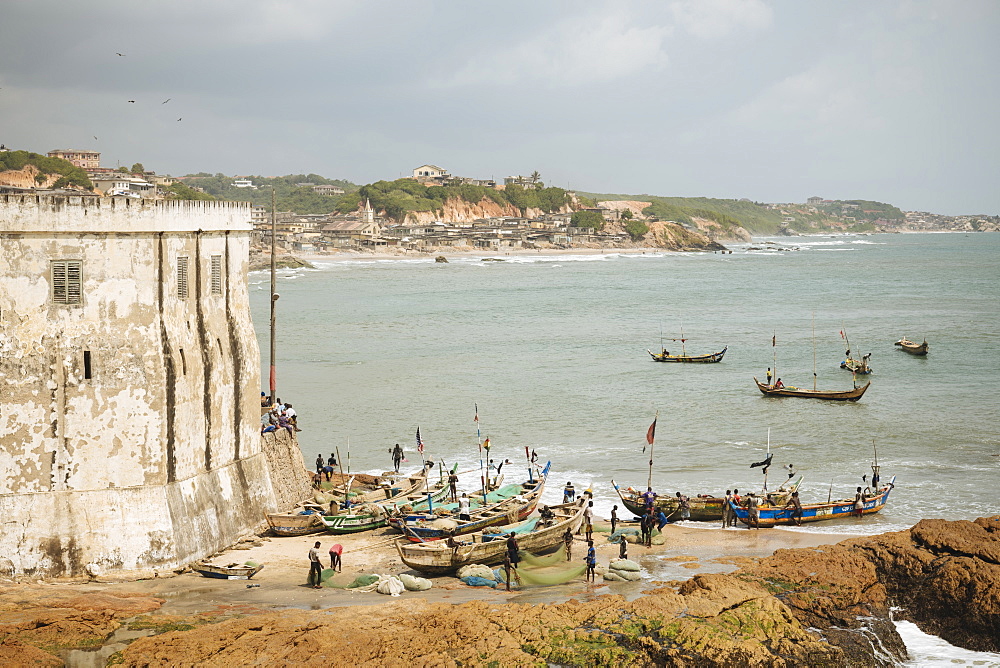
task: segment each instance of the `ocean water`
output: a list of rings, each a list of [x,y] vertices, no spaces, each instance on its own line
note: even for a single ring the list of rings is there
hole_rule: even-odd
[[[430,459],[459,464],[463,488],[480,485],[475,405],[482,437],[491,439],[490,457],[513,462],[503,469],[507,482],[526,477],[525,447],[552,461],[552,477],[542,501],[558,502],[565,482],[593,490],[598,514],[606,515],[617,499],[610,482],[645,487],[650,451],[643,452],[646,430],[658,412],[653,471],[653,488],[661,493],[723,493],[727,488],[760,489],[762,474],[748,465],[763,458],[770,430],[772,487],[786,476],[780,465],[791,463],[804,478],[800,493],[805,502],[852,496],[870,469],[875,441],[883,478],[898,477],[887,507],[877,516],[834,521],[804,528],[838,534],[868,534],[905,528],[922,518],[971,519],[1000,512],[995,492],[1000,460],[1000,244],[999,234],[911,234],[760,239],[732,246],[732,255],[675,253],[501,256],[496,263],[469,256],[438,265],[432,259],[319,261],[314,269],[278,273],[278,396],[296,405],[306,463],[337,448],[352,471],[378,472],[390,468],[389,448],[400,442],[412,468],[420,467],[414,437],[419,426]],[[814,360],[820,389],[850,389],[853,376],[838,367],[845,354],[840,331],[845,328],[855,352],[871,353],[871,387],[858,404],[763,397],[752,382],[773,365],[785,384],[812,388]],[[251,273],[251,303],[266,373],[268,342],[268,272]],[[646,348],[679,350],[682,329],[689,354],[729,349],[719,365],[654,364]],[[931,344],[927,358],[909,356],[892,345],[902,336]]]

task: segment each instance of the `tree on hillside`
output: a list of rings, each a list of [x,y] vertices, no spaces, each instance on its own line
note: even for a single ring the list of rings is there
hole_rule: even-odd
[[[603,216],[599,213],[595,211],[579,211],[572,214],[571,221],[571,226],[581,228],[591,228],[599,231],[604,228],[605,222]]]
[[[638,220],[631,220],[625,225],[625,229],[633,241],[637,241],[643,237],[649,232],[649,228],[645,222]]]
[[[530,177],[531,181],[533,184],[537,184],[540,180],[541,176],[539,172],[536,170],[537,171],[533,171]]]
[[[630,209],[625,208],[621,214],[621,219],[624,220],[632,220],[633,216],[631,209]]]
[[[131,173],[136,174],[145,172],[145,169],[142,163],[137,162],[132,165],[131,169]]]

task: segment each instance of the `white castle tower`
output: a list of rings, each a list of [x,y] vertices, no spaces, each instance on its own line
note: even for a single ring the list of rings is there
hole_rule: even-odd
[[[270,469],[259,436],[260,355],[250,317],[246,280],[251,211],[245,202],[161,201],[71,196],[0,195],[0,518],[0,574],[56,576],[121,572],[135,574],[180,566],[224,548],[256,526],[276,504]]]
[[[367,197],[362,213],[362,223],[374,223],[374,212],[371,206],[370,201]]]

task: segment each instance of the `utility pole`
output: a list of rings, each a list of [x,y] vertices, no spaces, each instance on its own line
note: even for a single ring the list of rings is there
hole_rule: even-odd
[[[269,374],[270,402],[273,407],[276,400],[276,303],[279,296],[276,292],[276,202],[275,190],[272,185],[271,210],[271,247],[270,270],[270,361]]]

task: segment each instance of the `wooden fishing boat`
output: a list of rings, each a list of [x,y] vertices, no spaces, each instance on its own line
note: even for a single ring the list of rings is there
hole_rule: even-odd
[[[444,479],[430,485],[424,485],[422,477],[421,484],[406,493],[381,502],[352,507],[337,514],[320,516],[319,520],[329,533],[337,534],[356,533],[386,526],[391,515],[401,512],[404,506],[416,511],[431,510],[431,504],[445,497],[450,492],[447,483]]]
[[[193,569],[204,577],[220,579],[240,579],[245,580],[250,579],[264,568],[264,564],[246,565],[231,564],[227,566],[217,566],[209,564],[198,564]]]
[[[840,368],[849,370],[858,375],[867,375],[872,373],[872,369],[868,364],[867,355],[859,359],[848,357],[840,363]]]
[[[271,530],[275,535],[285,537],[302,536],[323,531],[325,527],[319,518],[323,515],[317,510],[313,509],[299,512],[265,514],[265,518]]]
[[[862,397],[870,385],[870,381],[861,387],[856,387],[851,390],[840,391],[810,390],[790,386],[776,387],[762,383],[754,377],[755,382],[759,390],[766,396],[793,397],[801,397],[827,400],[856,402]]]
[[[502,523],[510,523],[526,519],[534,510],[543,491],[550,467],[549,462],[537,478],[520,484],[511,484],[487,494],[484,505],[481,493],[469,497],[478,501],[478,508],[470,504],[470,520],[466,521],[457,520],[457,515],[450,517],[442,517],[434,514],[412,515],[389,518],[389,525],[404,533],[409,540],[416,542],[441,539],[451,535],[463,535]],[[447,510],[449,514],[457,513],[458,505],[453,503],[438,508]]]
[[[583,521],[585,508],[584,498],[577,502],[550,507],[556,518],[551,524],[542,525],[540,518],[536,517],[518,523],[494,527],[462,536],[455,546],[449,546],[448,541],[435,541],[414,543],[400,537],[394,544],[402,561],[409,567],[418,571],[438,575],[451,573],[468,564],[479,564],[494,565],[502,562],[506,551],[506,538],[512,532],[516,534],[520,550],[538,554],[553,550],[563,543],[563,537],[567,530],[575,534]]]
[[[898,341],[894,343],[895,346],[899,346],[902,350],[912,355],[921,356],[927,355],[929,351],[929,346],[925,338],[921,344],[918,344],[903,337]]]
[[[854,510],[854,499],[844,499],[827,503],[802,505],[803,514],[801,521],[805,523],[849,518]],[[759,506],[759,525],[762,529],[782,525],[794,525],[795,522],[791,515],[793,509],[784,507],[784,504]],[[864,504],[862,514],[873,514],[879,512],[886,504],[890,493],[894,486],[895,476],[888,483],[879,489],[877,494],[867,499]],[[732,508],[738,519],[749,526],[749,514],[746,508],[737,505],[733,503]]]
[[[684,354],[678,355],[672,355],[665,350],[658,354],[653,353],[647,349],[653,360],[657,362],[697,363],[720,363],[728,348],[727,346],[718,352],[700,355],[688,355]]]
[[[689,521],[717,521],[722,519],[725,498],[708,495],[700,495],[689,498],[690,514]],[[626,509],[637,517],[641,517],[645,512],[645,503],[639,491],[631,487],[622,490],[612,479],[612,484]],[[654,512],[662,512],[670,519],[678,519],[679,507],[679,501],[676,496],[658,496],[654,502]],[[784,504],[790,498],[792,492],[797,491],[802,479],[800,477],[791,485],[779,487],[778,491],[767,493],[775,504]]]
[[[327,527],[320,519],[328,507],[317,503],[304,503],[299,509],[290,512],[265,514],[265,518],[274,535],[285,537],[301,536],[324,531]],[[353,505],[382,502],[407,495],[424,486],[427,473],[422,471],[407,478],[402,482],[391,482],[378,489],[369,489],[357,494],[349,493],[353,486],[353,478],[349,478],[340,491],[339,497],[343,499],[346,493]],[[327,494],[336,499],[338,494]]]

